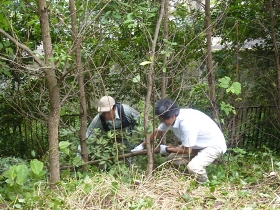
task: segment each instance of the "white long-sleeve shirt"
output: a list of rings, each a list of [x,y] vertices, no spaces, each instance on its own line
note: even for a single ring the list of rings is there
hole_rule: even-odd
[[[175,123],[171,126],[167,126],[163,123],[160,124],[158,128],[159,131],[165,131],[169,130],[173,131],[175,135],[179,138],[182,143],[183,147],[191,147],[194,149],[200,149],[208,147],[214,147],[218,149],[225,154],[227,147],[224,136],[220,129],[214,121],[208,116],[200,111],[192,109],[180,109],[180,113],[176,118]]]

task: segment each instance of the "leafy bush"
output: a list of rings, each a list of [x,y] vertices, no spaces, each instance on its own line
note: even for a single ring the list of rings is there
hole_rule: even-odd
[[[33,193],[36,194],[35,192],[37,191],[40,184],[40,182],[46,183],[46,176],[45,178],[46,171],[44,168],[44,163],[36,159],[32,159],[29,164],[25,162],[15,164],[10,166],[7,170],[3,172],[0,181],[1,188],[0,190],[2,198],[9,201],[10,200],[14,202],[14,208],[20,208],[26,204],[33,200]]]
[[[262,150],[257,152],[251,151],[247,151],[243,149],[239,148],[230,148],[226,154],[220,159],[218,164],[213,164],[208,167],[207,170],[210,176],[211,182],[212,185],[220,184],[226,182],[237,184],[241,186],[255,185],[260,184],[261,180],[265,179],[269,177],[271,172],[279,171],[280,160],[276,153],[270,150],[264,146]]]
[[[0,200],[2,204],[10,208],[27,209],[81,209],[85,208],[112,209],[156,209],[167,208],[190,209],[202,207],[212,209],[217,205],[223,208],[242,208],[254,206],[258,209],[269,206],[272,208],[278,205],[274,194],[279,188],[280,158],[277,154],[265,147],[261,151],[255,152],[237,148],[230,149],[218,162],[207,167],[210,182],[201,186],[196,184],[192,177],[164,164],[159,167],[157,167],[152,178],[147,179],[143,170],[139,170],[138,166],[127,168],[124,163],[113,164],[106,170],[101,171],[95,166],[90,166],[87,172],[83,172],[67,170],[62,171],[62,178],[61,182],[57,183],[55,191],[49,191],[47,179],[45,175],[46,171],[42,162],[36,159],[29,162],[17,162],[2,173],[1,180],[1,187],[0,192],[2,196]],[[157,166],[164,161],[164,158],[157,154],[156,158]],[[146,155],[140,158],[144,167],[146,167]],[[61,143],[62,149],[68,144],[66,148],[70,148],[71,144]],[[258,202],[261,198],[262,202]]]
[[[2,173],[7,170],[8,170],[10,166],[18,164],[25,164],[26,162],[26,161],[20,158],[12,157],[3,157],[1,158],[0,159],[0,173]]]

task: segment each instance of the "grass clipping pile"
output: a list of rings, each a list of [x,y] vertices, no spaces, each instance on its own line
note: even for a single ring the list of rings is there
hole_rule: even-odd
[[[91,178],[85,180],[85,182],[77,188],[75,192],[68,194],[65,202],[67,209],[169,209],[235,209],[280,209],[280,189],[279,176],[270,177],[266,182],[253,186],[242,186],[234,184],[225,183],[214,186],[207,184],[203,186],[197,185],[193,179],[187,175],[182,174],[173,169],[163,169],[165,170],[155,172],[154,176],[149,179],[142,179],[131,185],[118,181],[112,176],[99,174]]]

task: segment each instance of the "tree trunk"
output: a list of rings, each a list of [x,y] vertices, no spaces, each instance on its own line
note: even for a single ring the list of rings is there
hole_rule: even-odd
[[[238,22],[237,20],[236,23],[236,81],[239,81],[239,41],[238,32],[239,34],[238,29],[238,25],[239,27]]]
[[[81,41],[80,37],[78,33],[78,29],[76,13],[75,2],[74,0],[69,0],[69,2],[72,30],[73,40],[75,51],[75,59],[77,67],[77,75],[79,92],[80,108],[80,116],[79,114],[80,122],[80,127],[79,136],[80,140],[81,150],[82,157],[84,162],[88,162],[88,158],[87,147],[86,139],[87,119],[87,114],[86,99],[85,94],[84,79],[84,75],[81,58]],[[83,170],[85,170],[87,165],[83,165]]]
[[[164,12],[164,6],[165,0],[161,0],[161,9],[159,17],[157,23],[154,35],[152,42],[151,56],[152,60],[150,66],[148,74],[147,83],[147,94],[145,100],[144,122],[144,125],[145,133],[147,133],[149,117],[149,112],[151,100],[151,96],[153,88],[154,82],[154,61],[155,57],[156,45],[158,38],[160,27]],[[147,170],[147,174],[148,176],[152,174],[154,162],[154,158],[151,144],[148,134],[147,137],[147,146],[146,144],[147,149],[148,163]]]
[[[89,88],[90,89],[86,84],[85,88],[85,92],[87,107],[87,119],[90,123],[91,122],[93,118],[92,115],[93,117],[91,102],[91,96]],[[85,80],[85,83],[88,84],[88,80]],[[84,78],[86,78],[88,74],[86,74],[86,77]]]
[[[166,77],[167,63],[167,54],[165,53],[163,55],[163,69],[164,67],[162,74],[162,79],[161,86],[162,84],[161,91],[161,97],[162,99],[165,98],[166,94],[167,81]],[[168,40],[168,16],[169,0],[165,0],[164,9],[164,27],[163,36],[165,40]],[[163,49],[166,52],[168,48],[168,45],[165,41]]]
[[[163,69],[162,73],[161,90],[161,99],[164,99],[166,96],[166,90],[168,83],[168,81],[166,77],[167,65],[167,55],[168,54],[164,53],[163,56]],[[165,0],[164,9],[164,13],[163,34],[163,38],[166,40],[168,40],[169,36],[168,35],[168,23],[169,17],[168,13],[169,9],[169,0]],[[167,52],[168,48],[168,43],[165,42],[164,45],[163,49],[165,53],[166,52]],[[165,144],[166,144],[166,136],[162,137],[162,143]]]
[[[205,3],[205,18],[206,28],[206,32],[207,56],[207,61],[206,59],[208,75],[209,95],[212,108],[212,112],[214,120],[219,124],[219,120],[217,112],[216,100],[215,89],[215,81],[214,70],[212,60],[212,53],[211,30],[211,25],[210,6],[210,0],[206,0]]]
[[[50,106],[50,110],[48,118],[48,131],[49,153],[49,163],[50,185],[53,189],[54,184],[60,181],[60,170],[59,161],[58,138],[58,132],[60,117],[60,92],[55,71],[55,65],[53,61],[50,61],[51,58],[53,58],[52,45],[50,33],[49,20],[48,13],[48,9],[46,5],[46,0],[38,0],[38,10],[42,35],[44,54],[46,67],[44,68],[45,78],[46,83],[49,95]]]
[[[277,81],[278,99],[278,110],[280,110],[280,67],[279,52],[277,42],[275,31],[275,19],[273,9],[274,11],[273,7],[272,0],[269,0],[269,10],[270,18],[271,30],[271,34],[270,32],[271,37],[274,47],[275,58],[277,71]]]

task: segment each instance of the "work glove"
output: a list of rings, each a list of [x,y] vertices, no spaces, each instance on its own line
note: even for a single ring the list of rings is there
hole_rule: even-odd
[[[81,157],[81,145],[78,145],[77,150],[78,150],[76,154],[76,157]]]
[[[142,143],[136,147],[130,151],[133,152],[137,152],[143,150],[144,150],[144,145],[143,147]]]
[[[166,150],[166,148],[169,146],[164,145],[160,145],[160,154],[164,154],[168,153]]]

